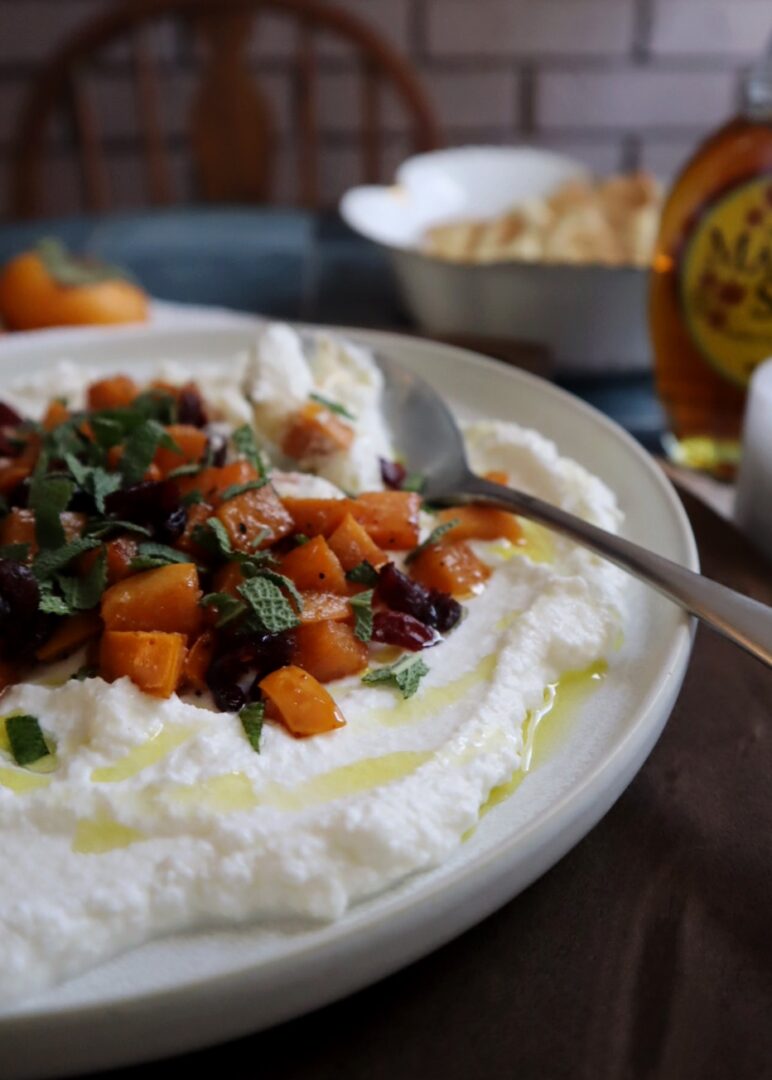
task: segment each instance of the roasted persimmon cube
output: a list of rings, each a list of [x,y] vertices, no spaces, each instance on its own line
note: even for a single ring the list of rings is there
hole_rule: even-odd
[[[352,627],[346,622],[329,620],[300,625],[294,632],[293,661],[323,683],[358,673],[368,666],[368,646],[356,636]]]
[[[340,561],[344,571],[350,570],[364,561],[368,562],[374,567],[379,567],[388,560],[386,555],[374,542],[360,523],[355,519],[351,513],[347,513],[339,525],[328,538],[329,545]]]
[[[444,535],[447,540],[456,541],[473,539],[490,540],[505,538],[516,544],[522,539],[523,533],[519,521],[515,515],[507,511],[493,507],[470,505],[444,509],[438,515],[439,523],[445,523],[456,520],[457,524]]]
[[[197,527],[205,524],[208,519],[214,515],[214,507],[207,503],[195,503],[188,507],[185,527],[182,533],[175,543],[176,548],[184,552],[197,556],[203,556],[205,553],[199,544],[194,540],[193,535]]]
[[[42,662],[49,662],[71,653],[99,634],[102,630],[102,622],[97,611],[84,611],[69,616],[62,620],[48,639],[36,650],[35,657]]]
[[[224,593],[235,597],[239,595],[238,588],[245,580],[242,571],[240,563],[236,561],[231,561],[226,563],[217,569],[214,575],[213,584],[213,591]]]
[[[103,546],[106,553],[106,569],[108,585],[112,585],[133,573],[131,566],[132,561],[138,554],[138,542],[136,538],[127,534],[109,541]],[[91,570],[99,556],[101,548],[95,548],[81,555],[77,561],[78,574],[85,576]]]
[[[35,520],[34,511],[24,508],[14,507],[0,522],[0,544],[27,543],[32,554],[37,553],[37,545],[35,537]],[[64,511],[60,517],[66,540],[70,541],[81,535],[86,519],[82,513],[76,512]]]
[[[107,589],[102,597],[101,612],[107,630],[132,630],[173,632],[193,636],[203,628],[203,612],[199,604],[202,593],[199,584],[197,567],[191,563],[176,563],[134,574]]]
[[[468,544],[462,541],[448,543],[442,542],[428,546],[416,558],[411,565],[411,576],[417,581],[427,587],[461,598],[468,596],[474,592],[487,580],[491,573],[490,568],[476,556]]]
[[[308,624],[326,621],[344,621],[353,619],[353,609],[348,598],[339,594],[301,590],[301,595],[303,602],[299,615],[301,624]]]
[[[298,589],[337,593],[342,594],[347,592],[347,585],[343,569],[339,560],[323,537],[317,536],[284,555],[281,560],[281,572],[293,581]]]
[[[266,715],[281,722],[295,736],[300,737],[328,732],[344,725],[345,721],[334,700],[326,689],[309,673],[294,665],[288,665],[272,672],[258,684],[266,701]]]
[[[292,498],[288,497],[282,500],[293,521],[295,531],[312,537],[319,535],[329,536],[339,525],[348,512],[349,499]]]
[[[230,487],[245,484],[258,479],[258,473],[255,467],[245,460],[239,460],[223,466],[212,466],[205,468],[198,474],[188,477],[180,477],[176,481],[182,494],[186,495],[195,490],[199,491],[206,502],[217,504],[223,491]]]
[[[129,377],[124,375],[115,375],[96,381],[87,388],[87,402],[89,410],[105,410],[125,407],[131,404],[140,393],[138,385]]]
[[[421,502],[419,494],[409,492],[391,491],[368,492],[348,501],[348,509],[354,518],[364,529],[378,547],[388,550],[400,549],[404,550],[416,547],[419,537],[419,515]]]
[[[49,403],[41,421],[43,427],[45,431],[52,431],[70,418],[70,411],[64,403],[55,399]]]
[[[340,419],[329,409],[317,402],[309,402],[304,405],[292,416],[281,444],[283,452],[289,456],[298,460],[325,456],[348,449],[353,441],[355,432],[352,427]]]
[[[204,631],[193,643],[187,652],[184,663],[184,682],[195,690],[202,691],[207,690],[206,676],[215,652],[216,640],[213,631]]]
[[[200,429],[190,425],[178,424],[166,426],[166,432],[179,448],[179,452],[160,445],[154,456],[154,463],[160,471],[162,477],[182,465],[199,463],[206,452],[208,439],[206,434]]]
[[[147,694],[161,698],[168,698],[177,688],[182,678],[186,652],[186,638],[178,633],[147,631],[124,631],[106,630],[100,642],[99,667],[101,676],[110,682],[126,675]]]
[[[220,504],[215,514],[225,527],[234,549],[246,552],[271,546],[278,540],[294,531],[294,522],[271,484],[266,484],[260,488],[247,491]],[[258,545],[254,544],[263,530],[267,533]]]

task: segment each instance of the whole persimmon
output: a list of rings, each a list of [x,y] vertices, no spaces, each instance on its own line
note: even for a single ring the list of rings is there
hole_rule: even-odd
[[[21,253],[10,260],[0,274],[0,316],[8,329],[29,330],[68,325],[103,325],[146,321],[148,317],[148,296],[140,287],[129,280],[116,268],[70,255],[58,240],[48,239],[40,242],[36,249]]]

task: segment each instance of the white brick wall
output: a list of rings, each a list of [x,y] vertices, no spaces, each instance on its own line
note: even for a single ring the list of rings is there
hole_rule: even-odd
[[[423,80],[449,143],[533,143],[571,154],[602,173],[643,164],[666,177],[681,165],[698,140],[730,114],[736,101],[739,73],[772,33],[772,0],[329,0],[364,19],[402,52]],[[7,165],[14,125],[23,94],[44,56],[86,19],[109,8],[115,0],[0,0],[0,200],[7,187]],[[319,39],[319,118],[322,135],[321,186],[326,200],[333,204],[347,185],[360,180],[360,98],[357,60],[349,48],[325,35]],[[117,206],[139,205],[143,196],[140,147],[127,43],[106,49],[92,78],[100,123],[108,145]],[[292,85],[297,36],[292,20],[274,15],[257,19],[244,50],[275,115],[281,142],[277,163],[276,202],[292,202],[297,196]],[[179,25],[165,20],[152,34],[153,48],[161,63],[163,127],[173,144],[173,174],[179,179],[179,197],[195,197],[184,152],[190,110],[203,52]],[[60,121],[51,141],[54,155],[47,175],[51,212],[79,211],[80,187],[66,123]],[[382,94],[385,179],[409,150],[407,119],[392,92]]]

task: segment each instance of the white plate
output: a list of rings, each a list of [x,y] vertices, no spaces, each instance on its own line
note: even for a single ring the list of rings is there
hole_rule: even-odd
[[[384,976],[444,943],[506,902],[557,861],[598,821],[636,774],[663,728],[680,687],[690,652],[691,624],[674,606],[632,581],[630,613],[623,646],[611,661],[608,677],[576,714],[562,742],[508,799],[483,818],[474,834],[447,863],[355,908],[335,924],[287,933],[249,928],[186,934],[142,946],[42,996],[0,1013],[0,1075],[5,1080],[62,1076],[169,1055],[253,1032],[331,1001]],[[468,352],[391,334],[340,331],[375,346],[442,387],[461,415],[509,418],[538,428],[615,489],[627,516],[625,534],[693,569],[698,562],[689,523],[671,486],[638,444],[602,415],[553,386]],[[6,340],[0,348],[0,383],[13,374],[40,369],[64,354],[135,374],[154,359],[175,358],[194,364],[203,359],[228,358],[252,339],[252,325],[243,319],[230,328],[151,329],[22,336]]]

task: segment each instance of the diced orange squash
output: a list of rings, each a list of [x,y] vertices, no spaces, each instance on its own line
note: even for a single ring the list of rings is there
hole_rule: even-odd
[[[329,593],[301,590],[303,604],[299,616],[302,625],[327,621],[345,621],[353,618],[353,611],[350,601],[347,597],[334,593]]]
[[[186,638],[180,633],[145,631],[126,631],[106,630],[101,639],[99,661],[100,674],[109,682],[127,675],[144,692],[160,698],[167,698],[177,689],[183,674],[186,651]]]
[[[419,537],[419,516],[421,500],[417,493],[394,491],[365,493],[348,502],[348,509],[378,547],[388,550],[400,549],[405,550],[417,545]]]
[[[214,655],[216,641],[214,633],[205,630],[193,643],[187,653],[184,664],[184,682],[195,690],[202,691],[207,690],[206,675]]]
[[[357,638],[352,627],[346,622],[329,620],[300,625],[294,632],[294,644],[293,661],[323,683],[360,672],[366,668],[368,661],[368,649],[366,644]]]
[[[66,405],[57,399],[50,402],[42,419],[42,425],[45,431],[51,431],[69,419],[70,413]]]
[[[318,536],[295,548],[281,558],[281,572],[291,580],[300,590],[312,590],[342,594],[347,593],[347,585],[343,569],[339,560],[323,537]]]
[[[205,501],[216,505],[223,491],[232,486],[239,485],[258,479],[258,473],[254,466],[243,460],[239,460],[220,467],[212,466],[204,469],[199,473],[190,477],[181,477],[175,480],[184,496],[195,490],[200,491]]]
[[[439,522],[444,523],[454,520],[459,522],[445,534],[445,538],[453,541],[474,539],[489,540],[505,538],[517,544],[523,537],[521,526],[516,516],[508,511],[488,506],[470,505],[444,509],[438,515]]]
[[[89,386],[87,393],[87,401],[89,410],[102,410],[120,408],[130,405],[140,393],[139,388],[132,378],[122,375],[115,375],[97,381]]]
[[[14,507],[0,522],[0,544],[27,543],[30,547],[30,552],[34,555],[37,551],[37,546],[35,538],[35,522],[34,511],[24,508]],[[85,515],[78,512],[65,511],[60,516],[66,540],[70,541],[81,535],[85,522]]]
[[[294,665],[288,665],[271,673],[258,684],[266,701],[266,715],[281,722],[296,737],[308,736],[330,731],[345,725],[345,720],[330,694],[311,674]]]
[[[162,631],[194,636],[203,628],[203,611],[198,604],[202,594],[199,584],[197,567],[191,563],[176,563],[134,574],[108,588],[102,596],[101,613],[107,630],[132,631]]]
[[[193,535],[197,527],[205,524],[208,519],[214,515],[214,507],[207,503],[195,503],[187,508],[187,515],[185,528],[175,544],[176,548],[199,558],[205,554],[200,545],[194,540]]]
[[[359,522],[354,518],[352,514],[348,513],[328,539],[329,546],[339,559],[344,571],[350,570],[364,561],[377,568],[387,561],[386,555],[374,542]]]
[[[92,638],[97,636],[102,631],[102,622],[96,610],[86,612],[79,612],[64,619],[56,628],[50,638],[37,649],[35,654],[37,659],[42,662],[48,662],[63,657],[79,648]]]
[[[484,475],[486,480],[506,486],[508,483],[508,475],[506,471],[500,470],[489,470]]]
[[[487,580],[491,573],[490,568],[480,560],[466,543],[462,542],[441,543],[431,545],[422,551],[411,565],[411,576],[426,587],[436,589],[459,598],[467,597],[474,592]]]
[[[231,561],[226,563],[217,569],[214,575],[213,584],[213,591],[225,593],[234,597],[239,595],[238,588],[244,581],[241,565],[235,561]]]
[[[163,477],[173,470],[183,465],[198,463],[205,454],[208,440],[206,434],[200,429],[189,425],[177,424],[166,426],[166,432],[179,448],[179,452],[162,446],[158,447],[154,456],[154,462]]]
[[[3,459],[2,467],[0,467],[0,494],[7,495],[11,493],[15,488],[30,476],[33,469],[33,465],[22,462],[17,459]]]
[[[77,564],[78,573],[84,577],[93,567],[102,550],[106,551],[106,566],[107,582],[110,586],[132,574],[131,562],[138,555],[138,542],[134,537],[127,534],[117,537],[104,545],[86,552],[78,558]]]
[[[292,518],[295,531],[312,537],[319,535],[328,536],[338,527],[348,512],[349,499],[292,498],[288,497],[283,500],[285,507]]]
[[[299,460],[308,458],[325,456],[348,449],[355,438],[353,428],[320,403],[308,402],[299,409],[292,417],[282,442],[282,449],[285,454]]]
[[[270,483],[260,488],[251,490],[221,503],[216,512],[216,516],[226,528],[233,548],[245,552],[267,547],[294,531],[293,520]],[[263,529],[267,531],[265,537],[255,548],[255,541]]]

